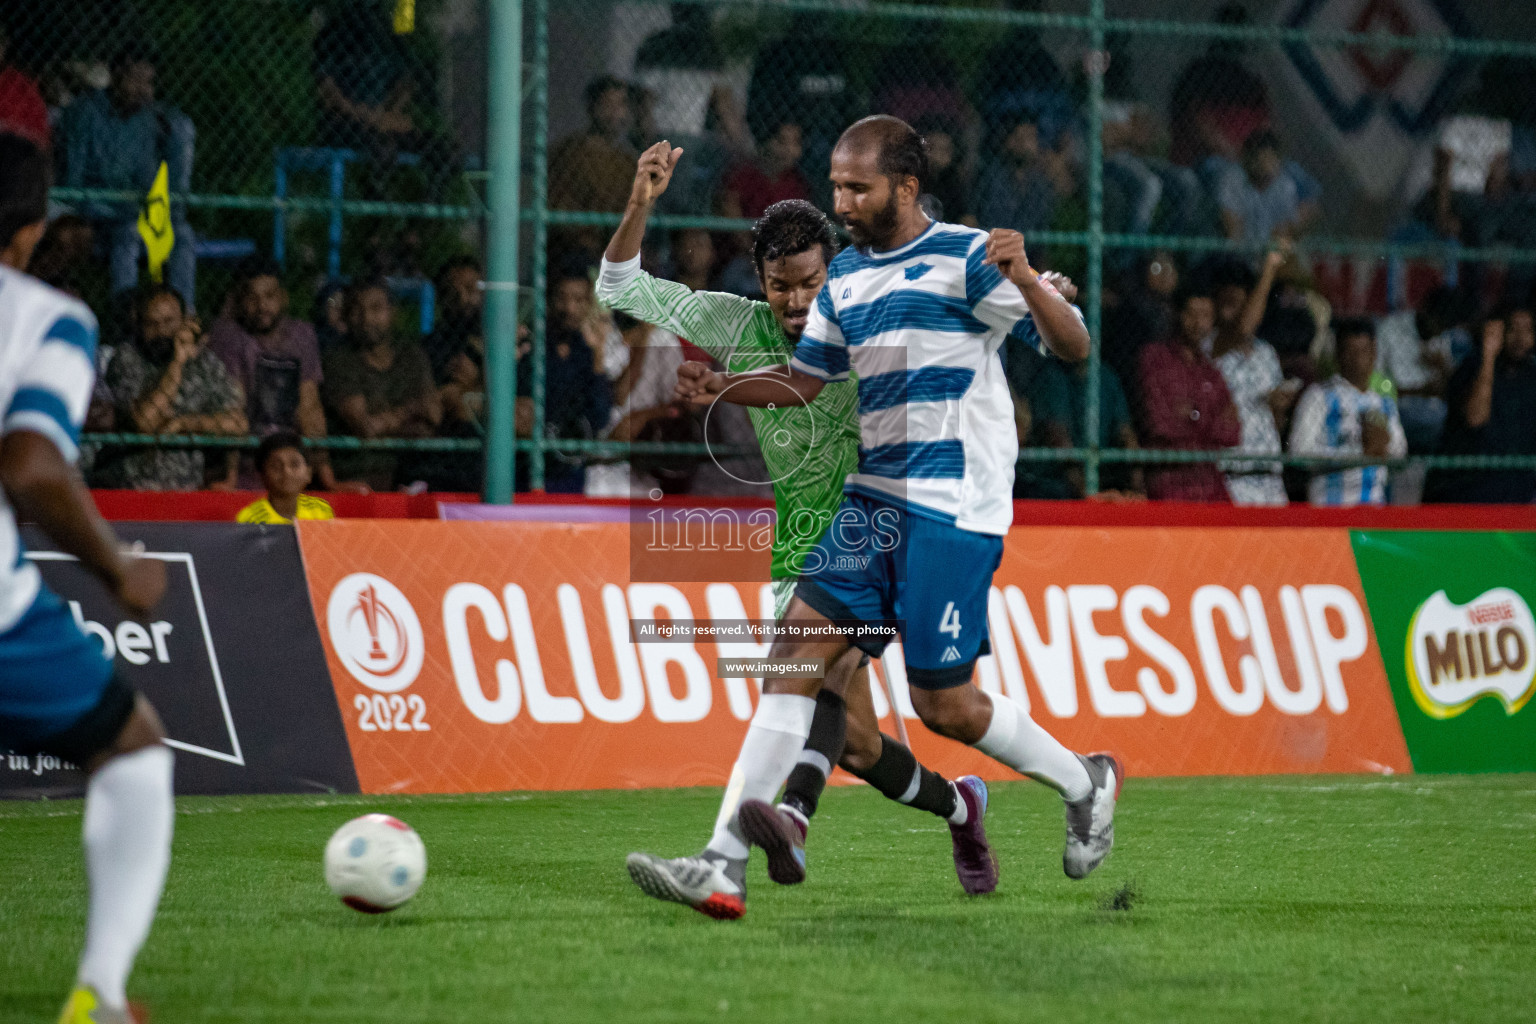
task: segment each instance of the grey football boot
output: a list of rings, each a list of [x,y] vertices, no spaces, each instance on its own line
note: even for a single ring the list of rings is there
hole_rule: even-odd
[[[701,856],[666,859],[639,852],[628,854],[626,865],[632,881],[646,894],[658,899],[680,903],[718,920],[740,919],[745,914],[745,861],[733,861],[707,853]]]
[[[1110,753],[1096,753],[1087,756],[1077,755],[1087,771],[1092,785],[1091,793],[1078,801],[1065,801],[1066,827],[1066,843],[1063,858],[1064,871],[1069,878],[1083,879],[1103,862],[1113,846],[1114,834],[1113,821],[1116,803],[1124,776],[1122,764]]]

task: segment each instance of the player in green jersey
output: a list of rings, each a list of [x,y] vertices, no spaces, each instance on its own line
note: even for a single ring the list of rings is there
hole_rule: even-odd
[[[767,301],[754,301],[734,294],[695,292],[680,283],[656,279],[640,269],[640,248],[648,218],[683,152],[662,141],[642,154],[624,218],[607,248],[598,283],[598,297],[610,306],[687,339],[735,372],[784,365],[792,355],[837,245],[829,220],[811,204],[792,200],[772,205],[754,227],[753,261]],[[853,648],[828,668],[825,686],[815,701],[793,711],[811,718],[803,752],[786,785],[782,808],[799,828],[792,849],[770,858],[775,882],[792,883],[804,880],[804,831],[834,762],[891,798],[938,815],[950,822],[957,872],[969,893],[989,892],[996,886],[996,864],[983,830],[984,799],[968,778],[952,782],[920,765],[906,745],[879,733],[868,678],[867,657]],[[857,384],[850,381],[827,385],[808,406],[786,390],[785,402],[774,409],[749,409],[773,481],[778,517],[771,560],[778,618],[782,618],[804,557],[817,544],[842,500],[844,480],[858,462]],[[745,913],[745,866],[749,847],[736,812],[747,781],[733,773],[709,844],[701,856],[667,859],[634,852],[627,862],[632,879],[649,895],[686,904],[715,918],[734,919]],[[779,735],[806,737],[803,720],[776,731]],[[780,712],[769,704],[753,720]]]

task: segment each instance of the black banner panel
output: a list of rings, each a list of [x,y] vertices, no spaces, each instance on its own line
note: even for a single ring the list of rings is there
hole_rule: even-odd
[[[65,599],[83,630],[102,645],[123,680],[147,696],[160,714],[176,756],[176,791],[181,794],[310,792],[357,792],[358,784],[311,605],[296,535],[292,528],[195,523],[123,523],[115,528],[124,541],[143,543],[146,556],[165,562],[168,582],[165,599],[145,621],[130,619],[92,575],[33,528],[22,531],[29,551],[47,586]],[[0,798],[79,796],[86,778],[80,770],[26,750],[0,756]]]

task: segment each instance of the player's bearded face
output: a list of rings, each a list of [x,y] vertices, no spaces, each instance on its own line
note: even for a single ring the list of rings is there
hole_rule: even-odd
[[[897,198],[894,188],[887,191],[887,200],[885,204],[862,216],[851,211],[840,219],[855,244],[861,248],[872,245],[879,246],[896,232],[898,217]]]
[[[829,178],[833,186],[834,213],[857,246],[883,248],[898,230],[899,217],[897,181],[881,169],[879,147],[863,142],[844,138],[834,149],[830,159]]]

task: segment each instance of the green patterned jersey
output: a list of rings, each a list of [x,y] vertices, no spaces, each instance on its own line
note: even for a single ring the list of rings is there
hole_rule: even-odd
[[[774,488],[778,516],[772,558],[772,578],[782,579],[796,576],[808,551],[817,543],[842,499],[844,479],[857,468],[859,440],[856,381],[851,380],[827,384],[810,405],[800,404],[786,388],[786,404],[778,408],[748,408]],[[680,283],[658,279],[639,269],[639,258],[624,264],[605,263],[598,284],[598,297],[606,304],[682,337],[717,359],[732,373],[788,364],[794,350],[768,304],[727,293],[697,292]]]

